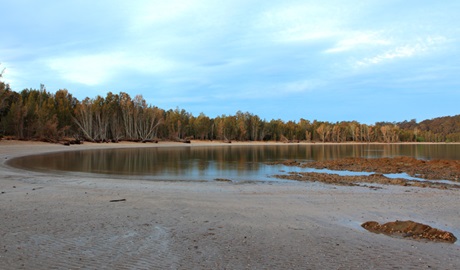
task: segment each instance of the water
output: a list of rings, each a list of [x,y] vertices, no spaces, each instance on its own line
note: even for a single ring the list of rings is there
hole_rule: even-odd
[[[234,145],[222,146],[196,147],[190,146],[167,148],[141,148],[74,151],[24,157],[9,161],[9,165],[30,170],[60,173],[65,174],[89,174],[93,177],[109,175],[116,178],[129,179],[158,180],[211,181],[217,178],[228,179],[236,182],[243,181],[280,181],[269,176],[294,171],[319,171],[314,169],[291,167],[276,165],[272,166],[264,164],[265,162],[291,159],[301,161],[336,159],[347,157],[364,157],[369,158],[403,156],[410,156],[420,159],[460,159],[460,144],[393,145],[366,145],[289,145],[282,145],[238,146]]]

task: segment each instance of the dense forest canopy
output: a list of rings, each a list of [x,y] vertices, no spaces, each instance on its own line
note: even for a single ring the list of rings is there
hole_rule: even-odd
[[[68,91],[63,89],[51,94],[42,84],[40,89],[25,89],[19,93],[10,89],[9,85],[0,80],[0,137],[7,137],[25,140],[38,140],[56,142],[72,138],[100,142],[116,142],[122,140],[136,141],[169,140],[179,141],[192,139],[211,140],[268,141],[361,142],[460,142],[460,115],[443,117],[423,121],[419,123],[413,120],[396,123],[378,122],[373,125],[363,124],[356,121],[345,121],[333,123],[314,120],[283,121],[278,118],[268,121],[248,112],[237,111],[234,115],[223,115],[211,118],[202,113],[196,117],[184,109],[166,110],[148,104],[141,95],[133,97],[125,93],[114,94],[110,92],[104,97],[100,96],[78,100]]]

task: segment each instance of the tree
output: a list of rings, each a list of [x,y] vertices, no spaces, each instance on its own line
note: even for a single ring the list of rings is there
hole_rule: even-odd
[[[289,140],[297,140],[297,131],[296,133],[297,127],[297,123],[294,121],[289,121],[284,124],[283,133],[285,137]]]
[[[211,124],[211,119],[203,113],[199,113],[201,114],[195,119],[193,124],[196,136],[198,138],[202,140],[208,139],[209,137],[210,130],[212,129]]]
[[[340,125],[336,124],[332,127],[332,140],[336,142],[340,142],[342,141],[341,134],[342,136],[341,131]],[[319,131],[322,132],[322,130]]]
[[[368,142],[372,141],[371,140],[371,129],[368,125],[364,124],[362,124],[361,127],[362,140]]]
[[[135,117],[135,121],[136,125],[137,135],[136,139],[140,139],[142,141],[150,140],[157,137],[157,132],[158,128],[163,122],[163,117],[162,119],[163,111],[156,107],[148,106],[145,100],[141,95],[137,95],[134,100]]]
[[[54,96],[44,91],[40,94],[42,95],[39,102],[40,104],[35,107],[37,117],[37,121],[38,125],[33,128],[33,136],[38,139],[44,141],[57,142],[63,137],[65,128],[59,128],[59,123],[56,111],[55,102]]]
[[[9,85],[4,83],[2,79],[4,71],[4,68],[0,73],[0,126],[0,136],[4,135],[7,131],[8,130],[6,120],[5,118],[10,110],[12,102],[12,93],[10,88]]]
[[[75,115],[74,120],[75,122],[82,132],[85,138],[91,141],[95,141],[95,137],[93,119],[93,107],[91,99],[87,98],[84,99],[84,100],[75,107]]]
[[[109,134],[109,119],[114,116],[110,114],[107,105],[104,98],[98,95],[92,102],[93,124],[93,130],[95,131],[94,135],[94,139],[98,141],[107,141]]]
[[[227,140],[225,139],[224,128],[224,119],[227,117],[224,115],[220,116],[219,118],[219,116],[214,119],[213,131],[214,131],[216,135],[215,135],[218,140]]]
[[[234,116],[228,116],[224,118],[223,125],[224,136],[224,140],[235,140],[237,137],[237,133],[238,133],[236,117]]]
[[[235,120],[236,128],[237,135],[236,136],[239,141],[244,141],[248,140],[248,132],[247,119],[246,117],[247,115],[240,111],[238,111],[235,116]]]
[[[181,140],[192,134],[191,133],[190,119],[192,115],[183,109],[176,108],[175,110],[170,110],[166,112],[165,123],[167,130],[167,134],[169,137],[169,139],[176,140]]]
[[[106,111],[110,114],[109,125],[109,131],[110,137],[112,141],[117,142],[125,137],[125,133],[124,129],[122,113],[120,103],[120,95],[109,92],[105,99],[106,107]]]
[[[350,122],[349,125],[349,133],[351,136],[351,140],[353,141],[357,141],[358,133],[359,131],[357,130],[358,124],[355,122]]]
[[[330,125],[326,123],[322,123],[316,130],[316,131],[320,137],[320,140],[323,142],[325,142],[328,138],[331,131],[331,127]]]
[[[19,139],[24,139],[24,121],[26,113],[25,108],[23,107],[23,103],[22,98],[19,94],[16,99],[12,103],[9,111],[7,117],[9,121],[9,127],[10,133]]]
[[[253,141],[262,140],[263,140],[264,126],[264,121],[263,121],[256,115],[251,114],[249,113],[245,113],[247,114],[246,119],[247,117],[247,124],[249,131],[248,130],[249,136],[249,140]]]
[[[79,101],[69,93],[67,89],[59,89],[54,95],[54,104],[55,112],[57,119],[58,126],[57,127],[64,135],[71,136],[72,134],[66,132],[69,132],[74,124],[73,119],[73,115],[75,108]]]
[[[311,132],[311,128],[312,126],[310,121],[305,119],[301,118],[298,124],[297,135],[300,140],[312,141]]]
[[[392,126],[390,125],[385,125],[380,128],[382,136],[384,142],[390,143],[392,138]]]
[[[279,141],[284,135],[285,125],[284,127],[284,122],[280,119],[274,120],[274,119],[267,123],[267,128],[266,130],[270,140]]]

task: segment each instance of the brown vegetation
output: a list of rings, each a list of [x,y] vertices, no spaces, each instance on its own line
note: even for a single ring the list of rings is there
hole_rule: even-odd
[[[318,181],[330,184],[352,186],[358,183],[370,183],[396,185],[437,188],[441,189],[456,188],[460,188],[460,185],[443,183],[434,181],[419,181],[400,178],[388,178],[382,174],[401,173],[406,173],[411,176],[433,180],[445,180],[458,181],[460,176],[460,161],[454,160],[434,160],[428,161],[420,160],[410,157],[396,157],[394,158],[377,158],[373,159],[359,158],[350,158],[302,163],[293,160],[289,160],[267,163],[268,165],[279,164],[287,166],[294,166],[321,169],[327,169],[340,171],[373,172],[375,173],[367,176],[355,176],[347,175],[343,176],[336,174],[309,172],[304,172],[298,173],[292,172],[287,175],[274,175],[278,178],[301,181]]]
[[[381,233],[392,236],[396,236],[415,239],[442,242],[454,243],[457,239],[452,233],[434,228],[430,226],[412,221],[398,221],[393,222],[389,222],[381,225],[377,222],[373,221],[369,221],[362,224],[362,227],[372,232],[377,233]]]
[[[400,156],[402,157],[386,158],[347,158],[335,160],[330,160],[310,162],[302,164],[301,166],[305,167],[321,169],[325,168],[333,170],[363,171],[367,172],[386,173],[406,173],[411,176],[425,179],[438,180],[447,180],[458,181],[460,177],[460,160],[421,160],[410,157]]]
[[[298,173],[294,172],[291,172],[286,175],[275,175],[274,177],[281,179],[301,181],[321,182],[329,184],[344,186],[357,186],[361,183],[368,183],[388,185],[410,186],[415,187],[421,187],[423,188],[428,187],[432,188],[445,189],[460,188],[460,185],[449,184],[436,182],[426,181],[421,181],[409,180],[401,178],[389,178],[381,174],[372,174],[368,176],[352,176],[346,175],[346,176],[335,174],[328,173],[306,172],[302,172]],[[369,188],[375,189],[376,187],[373,186]]]

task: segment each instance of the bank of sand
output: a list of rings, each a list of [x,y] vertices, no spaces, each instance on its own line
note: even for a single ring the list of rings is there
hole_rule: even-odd
[[[265,269],[426,269],[457,269],[460,265],[460,248],[458,244],[432,243],[394,238],[365,231],[359,224],[369,220],[384,222],[410,219],[452,232],[460,237],[460,192],[456,190],[443,190],[389,186],[376,190],[363,187],[339,187],[318,183],[252,183],[238,184],[223,182],[173,182],[125,181],[107,178],[94,178],[25,171],[9,167],[4,162],[16,156],[55,151],[70,151],[86,149],[114,147],[172,147],[185,144],[89,144],[68,146],[40,143],[0,141],[0,269]],[[121,199],[127,201],[109,202]]]

